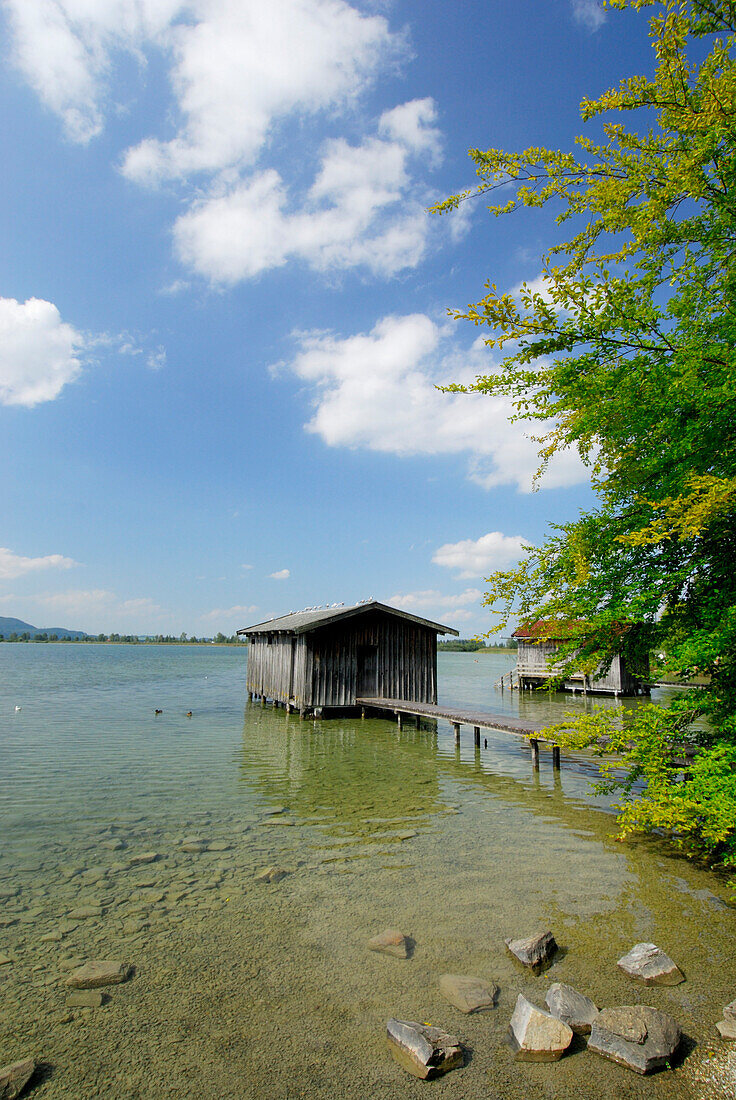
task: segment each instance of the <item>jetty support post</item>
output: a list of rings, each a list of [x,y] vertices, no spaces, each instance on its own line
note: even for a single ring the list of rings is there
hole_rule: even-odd
[[[397,725],[398,729],[400,732],[403,728],[403,715],[401,711],[396,711]]]
[[[417,714],[415,718],[416,728],[418,731],[421,727],[421,715]]]
[[[266,704],[266,699],[265,695],[262,694],[260,698],[260,704],[262,708],[265,708]]]
[[[531,751],[532,757],[532,766],[535,771],[539,771],[539,742],[537,738],[530,738]]]
[[[480,726],[474,726],[474,743],[476,747],[480,747]]]
[[[365,719],[366,715],[366,710],[365,706],[361,706],[361,719]]]
[[[460,743],[460,723],[454,722],[451,724],[453,725],[454,735],[456,743]]]
[[[248,691],[247,696],[249,702],[253,702],[253,693],[252,691]]]
[[[560,757],[560,745],[553,745],[552,750],[552,761],[554,770],[559,771],[561,766]]]

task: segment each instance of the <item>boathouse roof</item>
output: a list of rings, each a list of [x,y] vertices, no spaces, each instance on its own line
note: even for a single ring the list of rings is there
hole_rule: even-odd
[[[459,632],[452,628],[405,612],[374,600],[368,600],[350,606],[336,605],[306,609],[275,618],[237,631],[238,635],[274,634],[278,633],[303,634],[330,624],[362,615],[368,612],[377,611],[429,628],[440,634],[451,634],[459,636]]]

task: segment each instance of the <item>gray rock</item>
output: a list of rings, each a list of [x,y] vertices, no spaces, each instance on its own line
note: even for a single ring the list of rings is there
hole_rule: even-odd
[[[225,852],[231,850],[231,845],[225,841],[215,841],[207,845],[207,851],[212,852]]]
[[[131,967],[113,960],[90,960],[82,966],[72,972],[65,982],[68,987],[79,989],[92,989],[126,981],[130,977]]]
[[[551,967],[557,949],[557,945],[552,933],[548,931],[525,938],[516,940],[508,938],[504,941],[507,948],[522,964],[529,967],[537,974]]]
[[[11,957],[7,955],[0,953],[0,966],[10,965],[13,961]]]
[[[716,1027],[724,1040],[732,1041],[736,1041],[736,1019],[732,1018],[725,1018],[717,1023]]]
[[[118,851],[126,848],[124,841],[118,838],[111,839],[101,842],[100,846],[105,849],[111,851]]]
[[[66,972],[77,969],[84,964],[84,959],[79,956],[73,956],[59,961],[58,965],[60,970]]]
[[[277,882],[284,878],[288,873],[285,869],[273,866],[264,869],[257,873],[255,877],[256,881],[261,882],[272,883]]]
[[[41,936],[41,942],[61,942],[63,939],[63,932],[57,928]]]
[[[462,1046],[457,1038],[436,1028],[416,1022],[399,1020],[391,1017],[387,1023],[387,1040],[389,1049],[393,1057],[401,1067],[414,1076],[423,1079],[434,1078],[462,1065],[464,1058]]]
[[[676,1021],[666,1014],[648,1006],[625,1006],[618,1008],[602,1010],[592,1026],[588,1049],[627,1067],[640,1074],[646,1074],[667,1065],[679,1045],[682,1032]]]
[[[36,1067],[35,1059],[26,1059],[0,1068],[0,1100],[13,1100],[21,1093],[32,1077]]]
[[[638,943],[626,955],[619,959],[617,965],[627,975],[648,985],[664,985],[669,986],[678,984],[685,980],[682,973],[670,957],[653,943]]]
[[[577,1034],[589,1034],[593,1023],[598,1015],[598,1009],[592,1000],[575,990],[572,986],[561,983],[554,983],[549,989],[544,999],[551,1014],[565,1023]]]
[[[159,858],[159,854],[155,852],[145,852],[130,857],[128,864],[130,867],[148,864],[157,861]]]
[[[83,920],[102,917],[103,913],[102,908],[88,905],[83,905],[73,910],[69,913],[69,917],[75,920]]]
[[[468,976],[445,974],[440,977],[439,984],[441,995],[451,1004],[462,1012],[468,1014],[473,1013],[494,1007],[496,998],[498,994],[498,987],[479,978]]]
[[[727,1019],[736,1020],[736,999],[724,1007],[723,1012],[724,1018]]]
[[[103,1003],[103,994],[93,989],[88,990],[79,990],[69,993],[66,998],[66,1006],[70,1008],[99,1008]]]
[[[410,951],[410,945],[407,937],[399,931],[394,929],[388,929],[368,941],[368,946],[370,950],[398,958],[404,959],[408,958]]]
[[[529,1002],[523,995],[519,994],[509,1026],[509,1035],[518,1060],[547,1062],[559,1060],[572,1042],[573,1031],[567,1024]]]

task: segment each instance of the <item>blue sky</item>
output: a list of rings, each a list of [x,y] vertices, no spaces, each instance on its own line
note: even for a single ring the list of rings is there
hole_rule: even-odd
[[[632,73],[652,70],[645,16],[605,12],[592,0],[393,0],[0,0],[3,23],[0,296],[0,516],[0,614],[91,631],[225,633],[290,609],[375,596],[473,635],[491,624],[481,605],[484,575],[517,559],[522,545],[540,540],[548,524],[575,516],[591,499],[587,472],[573,454],[556,458],[538,493],[530,493],[535,447],[499,399],[439,394],[434,383],[472,378],[494,364],[476,329],[448,318],[447,308],[477,300],[487,278],[505,290],[539,277],[541,251],[556,239],[547,211],[493,220],[478,202],[447,219],[427,215],[429,204],[473,182],[468,147],[569,147],[581,128],[578,105]]]

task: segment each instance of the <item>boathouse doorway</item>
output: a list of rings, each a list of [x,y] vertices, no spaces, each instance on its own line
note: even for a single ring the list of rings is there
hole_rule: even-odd
[[[357,650],[357,673],[356,696],[361,697],[374,697],[378,695],[378,645],[358,645]]]

